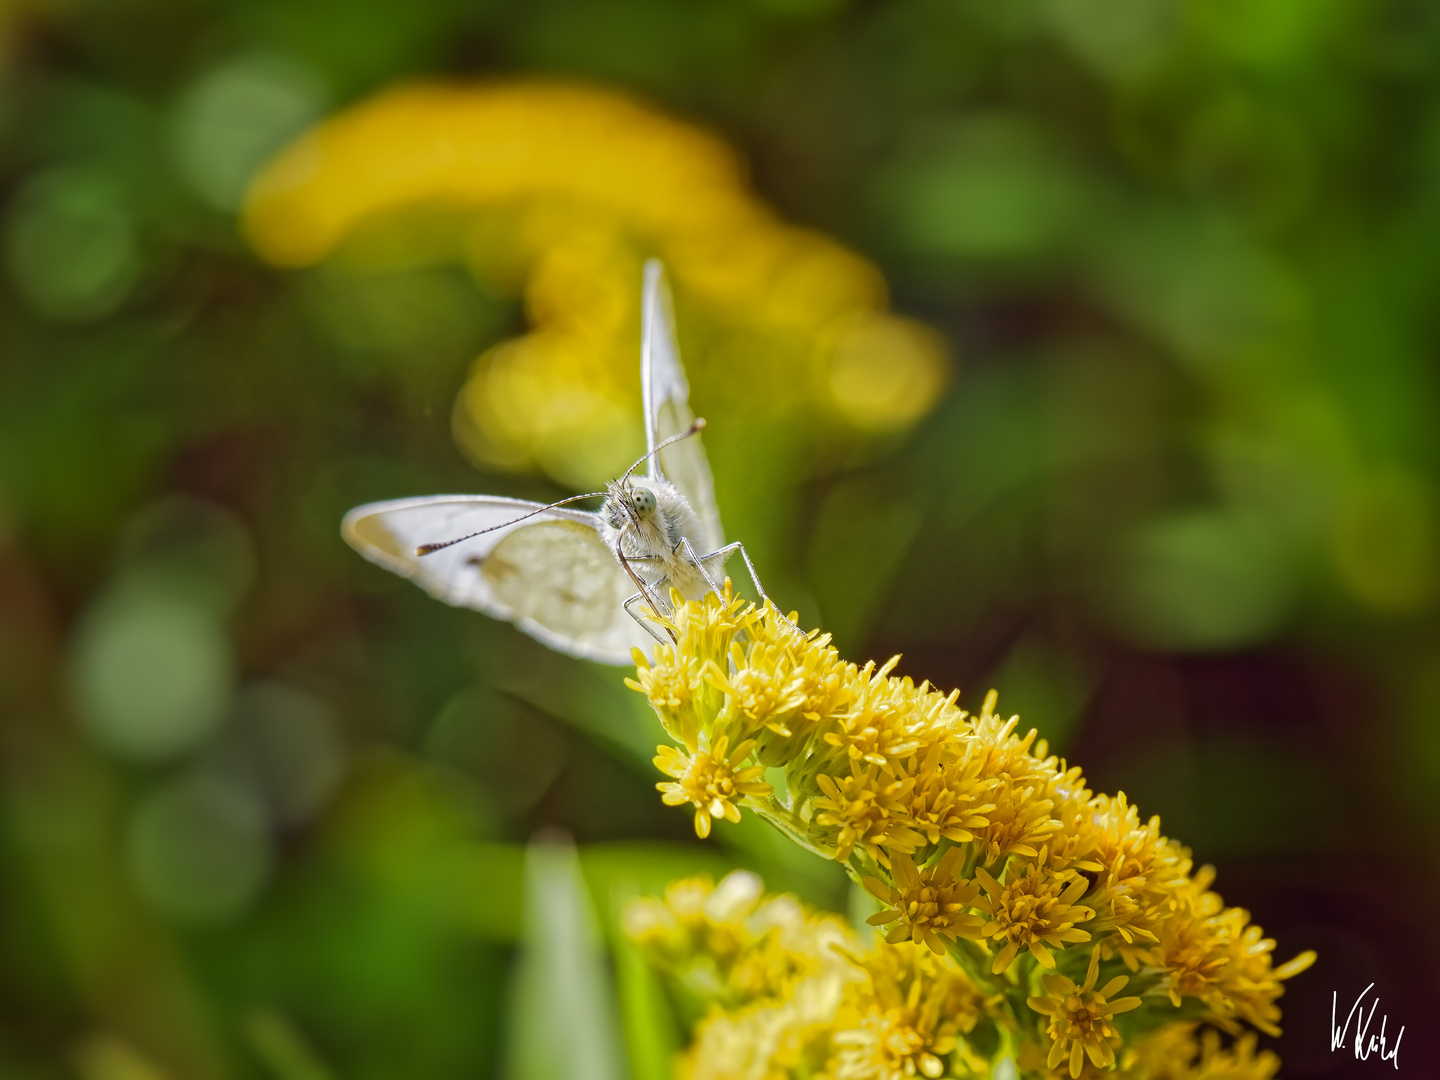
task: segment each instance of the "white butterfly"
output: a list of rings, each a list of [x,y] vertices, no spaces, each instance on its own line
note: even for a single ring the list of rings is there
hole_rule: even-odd
[[[486,495],[433,496],[368,504],[351,510],[342,521],[342,537],[368,560],[412,580],[440,600],[507,620],[556,651],[606,663],[630,665],[632,647],[648,648],[660,636],[632,607],[640,600],[661,611],[671,585],[690,599],[716,589],[727,556],[739,550],[762,599],[765,595],[742,543],[724,544],[709,466],[688,401],[689,388],[676,346],[669,293],[660,264],[653,259],[645,265],[641,373],[648,453],[620,479],[608,485],[599,513]],[[647,476],[632,475],[648,460]]]

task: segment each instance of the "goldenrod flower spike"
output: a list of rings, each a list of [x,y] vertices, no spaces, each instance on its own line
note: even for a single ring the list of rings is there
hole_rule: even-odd
[[[959,708],[958,697],[892,674],[897,663],[850,665],[817,633],[801,639],[774,612],[736,601],[727,581],[722,594],[676,605],[668,620],[675,644],[659,648],[630,685],[646,694],[677,746],[661,748],[655,762],[672,779],[659,785],[666,803],[694,805],[697,834],[707,835],[716,817],[735,822],[746,807],[802,846],[840,862],[885,907],[867,920],[884,931],[884,941],[868,954],[851,938],[840,944],[864,978],[819,983],[798,979],[793,998],[732,1008],[733,990],[707,994],[724,1008],[702,1024],[683,1076],[693,1080],[813,1076],[849,1080],[986,1075],[997,1044],[1012,1048],[1016,1070],[1029,1080],[1063,1067],[1075,1080],[1117,1067],[1126,1080],[1220,1075],[1269,1080],[1279,1063],[1247,1041],[1247,1028],[1277,1035],[1283,983],[1314,963],[1311,951],[1276,967],[1271,939],[1211,889],[1215,875],[1124,798],[1089,792],[1080,769],[1052,755],[1033,729],[1018,735],[1018,718],[999,716],[993,691],[975,716]],[[766,966],[814,962],[741,941],[711,920],[706,949],[730,981],[777,987],[785,980]],[[641,926],[694,926],[702,904],[693,888],[666,899],[670,915],[651,913]],[[1112,1018],[1137,1008],[1144,997],[1154,1004],[1118,1028]],[[1074,981],[1083,961],[1071,946],[1089,943],[1086,978]],[[769,766],[785,775],[778,792],[762,777]],[[1229,1050],[1214,1042],[1212,1027],[1237,1038]]]

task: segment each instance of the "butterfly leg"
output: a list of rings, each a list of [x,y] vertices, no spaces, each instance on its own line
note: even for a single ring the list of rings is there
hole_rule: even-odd
[[[708,561],[727,556],[738,550],[744,561],[750,576],[763,605],[770,602],[751,560],[742,542],[737,541],[723,547],[705,556],[703,560]],[[804,638],[809,637],[799,626],[779,611],[778,606],[775,610],[778,617],[797,634]],[[702,561],[701,563],[702,573],[704,573]],[[706,581],[710,580],[706,573]]]
[[[614,555],[642,594],[651,604],[652,608],[657,614],[668,613],[668,607],[662,604],[658,596],[652,592],[653,585],[647,582],[636,572],[630,563],[656,561],[655,556],[627,556],[623,549],[623,541],[631,526],[627,524],[616,539],[614,545]]]
[[[668,614],[669,608],[662,605],[657,595],[652,591],[656,583],[646,582],[634,569],[631,564],[638,562],[656,562],[661,560],[655,556],[626,556],[618,539],[615,546],[615,553],[622,566],[641,591],[624,601],[622,606],[628,615],[638,623],[661,644],[671,643],[666,638],[659,635],[649,621],[632,609],[632,605],[643,599],[649,603],[652,611],[658,614]]]
[[[682,537],[679,547],[694,564],[704,579],[710,591],[719,594],[721,589],[707,570],[704,563],[695,551],[688,538]],[[713,555],[706,558],[714,558]]]
[[[663,636],[655,630],[650,621],[632,609],[632,605],[646,597],[643,593],[637,593],[623,603],[624,610],[652,636],[659,644],[671,644],[673,639],[669,639]]]

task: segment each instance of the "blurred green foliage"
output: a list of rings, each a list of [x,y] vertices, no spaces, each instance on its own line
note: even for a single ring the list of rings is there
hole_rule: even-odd
[[[604,950],[616,899],[684,872],[743,864],[833,910],[846,905],[844,880],[750,821],[699,846],[653,793],[653,723],[619,675],[553,655],[505,626],[442,606],[360,561],[338,541],[339,515],[367,499],[452,490],[565,495],[538,476],[479,475],[451,442],[449,413],[474,357],[524,324],[518,305],[444,265],[368,275],[267,270],[240,241],[234,211],[254,169],[314,120],[401,79],[556,74],[622,87],[721,132],[749,157],[757,189],[794,221],[825,231],[878,261],[900,310],[947,333],[963,365],[949,396],[919,430],[851,459],[804,461],[779,416],[747,427],[746,389],[722,368],[694,372],[728,527],[758,550],[769,589],[859,660],[904,651],[903,671],[979,696],[989,684],[1108,790],[1124,789],[1222,870],[1221,887],[1293,951],[1317,946],[1336,987],[1375,979],[1395,1000],[1426,1001],[1437,943],[1430,922],[1405,902],[1435,880],[1440,732],[1440,469],[1434,286],[1440,259],[1440,8],[1420,0],[850,0],[537,0],[526,4],[15,0],[0,9],[0,1009],[0,1077],[36,1078],[660,1075],[675,1034],[633,954]],[[1319,1075],[1322,1000],[1287,997],[1287,1063]],[[597,988],[557,1017],[559,986]],[[523,846],[547,826],[576,839],[530,850]],[[747,486],[769,469],[789,486]]]

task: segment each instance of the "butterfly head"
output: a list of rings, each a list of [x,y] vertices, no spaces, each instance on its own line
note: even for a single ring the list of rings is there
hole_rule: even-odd
[[[694,435],[705,428],[704,419],[696,419],[685,431],[664,440],[636,462],[618,479],[608,484],[600,514],[608,542],[613,544],[622,533],[628,534],[627,547],[632,548],[632,553],[649,557],[671,552],[681,540],[699,532],[694,513],[682,493],[661,476],[636,477],[636,470],[666,446]]]
[[[639,526],[653,519],[658,511],[657,493],[649,486],[626,478],[612,483],[607,491],[602,514],[612,528],[620,528],[627,524]]]

